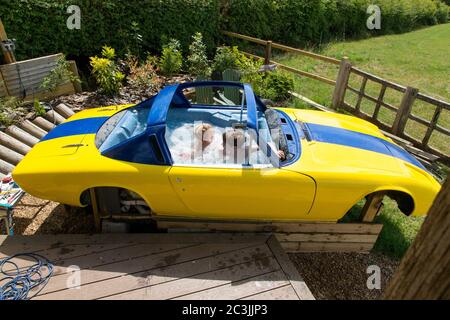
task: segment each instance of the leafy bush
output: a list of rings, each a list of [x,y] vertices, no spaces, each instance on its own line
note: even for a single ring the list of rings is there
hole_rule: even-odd
[[[446,22],[448,15],[448,6],[439,0],[314,0],[287,0],[283,1],[263,0],[228,0],[223,2],[222,8],[221,25],[222,29],[297,46],[321,43],[326,41],[351,37],[357,38],[375,34],[383,34],[403,32],[409,31],[420,26]],[[366,21],[368,17],[366,10],[370,4],[376,4],[380,6],[382,13],[382,29],[370,31],[366,27]]]
[[[69,63],[64,56],[58,59],[56,67],[44,78],[42,83],[40,87],[47,91],[54,92],[58,86],[68,81],[81,83],[80,79],[72,73],[69,69]]]
[[[95,56],[90,58],[90,64],[92,68],[92,73],[96,80],[98,86],[103,93],[109,95],[114,95],[119,91],[121,84],[125,77],[123,73],[118,70],[118,67],[114,60],[115,58],[115,50],[112,48],[105,45],[102,50],[102,56],[100,57]]]
[[[226,46],[222,46],[217,48],[212,67],[214,71],[222,72],[228,69],[238,70],[244,73],[250,71],[251,73],[254,69],[258,69],[262,64],[246,56],[240,52],[237,46],[230,47]]]
[[[280,102],[288,100],[290,97],[289,91],[293,91],[294,87],[294,82],[292,77],[287,74],[277,71],[273,72],[260,73],[260,72],[249,73],[243,76],[242,81],[251,84],[254,91],[257,95],[263,98],[271,100],[275,102]]]
[[[163,45],[162,54],[160,60],[160,68],[163,73],[167,75],[171,75],[180,72],[182,65],[183,60],[182,53],[180,49],[180,42],[175,39],[171,39],[168,44]]]
[[[189,54],[187,58],[188,68],[189,74],[200,77],[204,79],[208,78],[211,74],[211,67],[210,67],[206,52],[206,46],[203,42],[203,37],[201,33],[198,32],[192,36],[193,41],[189,47]]]
[[[60,52],[64,52],[68,56],[90,57],[96,54],[99,44],[107,43],[116,49],[120,57],[129,50],[134,54],[149,52],[155,53],[159,51],[163,42],[163,36],[180,40],[183,51],[187,50],[191,40],[191,36],[196,32],[201,32],[205,42],[209,48],[214,48],[218,36],[220,15],[218,0],[131,0],[125,1],[105,0],[1,0],[0,15],[10,38],[17,38],[17,50],[16,55],[19,60]],[[66,11],[70,5],[78,5],[82,12],[80,30],[69,30],[66,26],[66,21],[69,16]],[[143,38],[140,42],[138,35]]]
[[[129,56],[126,61],[129,68],[129,73],[127,77],[127,80],[130,85],[136,87],[149,87],[153,86],[157,71],[157,66],[158,60],[156,57],[149,55],[143,63],[139,63],[138,57],[133,56]]]

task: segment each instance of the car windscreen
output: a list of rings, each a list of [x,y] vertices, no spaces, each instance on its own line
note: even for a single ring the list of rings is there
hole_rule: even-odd
[[[150,107],[139,106],[138,107],[134,107],[118,112],[107,120],[98,131],[96,136],[95,143],[100,152],[107,150],[123,142],[137,136],[145,131],[147,127],[147,123]]]

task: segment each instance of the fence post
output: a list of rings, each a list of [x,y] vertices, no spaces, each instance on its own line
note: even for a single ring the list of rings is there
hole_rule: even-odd
[[[340,68],[336,82],[335,88],[332,99],[332,108],[336,110],[341,106],[344,100],[345,94],[347,88],[351,70],[352,65],[346,56],[341,61]]]
[[[270,40],[266,42],[265,51],[265,56],[264,63],[265,65],[269,65],[272,57],[272,40],[271,42]]]
[[[392,128],[392,134],[398,135],[403,133],[409,116],[411,112],[412,106],[414,102],[419,90],[415,88],[411,87],[407,87],[402,99],[401,103],[396,115]]]

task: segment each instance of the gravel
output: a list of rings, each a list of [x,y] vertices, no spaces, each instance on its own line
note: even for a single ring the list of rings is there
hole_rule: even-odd
[[[355,253],[300,253],[296,254],[289,254],[290,258],[317,300],[365,300],[380,299],[383,292],[396,269],[398,268],[399,262],[383,255],[374,253],[367,254]],[[367,286],[367,280],[374,272],[367,273],[367,268],[372,265],[380,266],[381,276],[381,290],[375,289],[369,290]]]

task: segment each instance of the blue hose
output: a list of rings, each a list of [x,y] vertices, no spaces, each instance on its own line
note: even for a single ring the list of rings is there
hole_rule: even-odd
[[[27,300],[32,298],[38,294],[45,286],[53,273],[53,264],[46,258],[40,255],[32,253],[25,253],[21,254],[17,254],[0,260],[0,284],[4,283],[0,288],[0,300]],[[28,267],[23,268],[19,268],[17,264],[11,261],[15,258],[24,258],[28,260],[35,260],[34,264]],[[35,292],[29,297],[30,291],[35,288],[40,288]],[[7,265],[10,268],[6,268]]]

